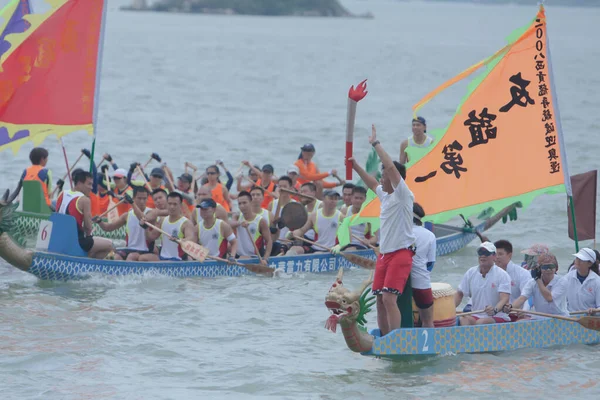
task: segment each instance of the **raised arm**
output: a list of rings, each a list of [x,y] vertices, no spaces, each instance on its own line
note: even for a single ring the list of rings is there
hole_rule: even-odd
[[[354,158],[349,158],[347,162],[351,162],[352,164],[352,168],[359,174],[360,178],[364,181],[368,188],[375,192],[377,187],[379,186],[379,184],[375,178],[369,174],[358,164]]]
[[[372,126],[372,133],[369,139],[369,143],[373,146],[382,162],[384,168],[388,177],[393,188],[396,188],[402,178],[399,171],[398,171],[389,155],[384,149],[376,137],[376,129],[374,123]]]

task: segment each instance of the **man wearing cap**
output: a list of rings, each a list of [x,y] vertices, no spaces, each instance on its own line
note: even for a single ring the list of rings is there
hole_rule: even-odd
[[[415,250],[414,244],[416,239],[413,232],[413,210],[414,196],[405,182],[406,170],[402,164],[392,160],[379,141],[376,136],[376,128],[372,124],[372,131],[369,142],[376,151],[383,165],[381,180],[381,184],[363,169],[353,157],[348,159],[354,169],[369,188],[376,193],[381,202],[379,235],[380,243],[380,254],[377,259],[376,268],[372,288],[373,292],[377,297],[377,304],[378,324],[382,336],[400,327],[401,321],[401,315],[397,303],[397,297],[403,292],[411,270],[413,257]]]
[[[566,291],[567,305],[569,312],[587,311],[589,315],[594,315],[600,307],[600,285],[599,268],[595,252],[589,248],[581,248],[578,253],[574,254],[575,258],[574,267],[571,271],[561,278],[558,286]]]
[[[506,271],[495,265],[497,250],[493,243],[486,241],[478,247],[477,252],[479,259],[479,265],[469,269],[463,277],[455,295],[455,306],[459,306],[465,295],[471,297],[472,305],[475,310],[483,310],[483,313],[460,317],[460,325],[491,324],[497,323],[510,322],[510,318],[507,314],[503,312],[503,307],[509,303],[511,288],[510,277]]]
[[[344,183],[341,179],[337,178],[337,170],[333,169],[328,172],[321,173],[318,167],[312,160],[316,151],[314,144],[309,143],[302,146],[300,155],[294,164],[299,170],[299,176],[298,181],[301,185],[308,182],[314,182],[317,188],[317,193],[320,194],[323,189],[332,188]],[[329,176],[336,177],[340,183],[326,182],[322,180]]]
[[[178,177],[177,182],[177,189],[182,196],[183,200],[182,206],[184,211],[184,215],[190,216],[195,209],[194,200],[194,194],[191,192],[192,188],[193,176],[188,173],[184,173]]]
[[[323,207],[310,214],[306,224],[301,228],[287,234],[289,239],[294,239],[294,237],[302,237],[310,230],[314,230],[315,235],[313,241],[319,245],[311,245],[307,243],[301,246],[293,246],[285,255],[305,254],[326,251],[337,244],[337,229],[343,217],[339,210],[337,210],[337,202],[341,196],[335,191],[330,189],[324,191]]]
[[[227,222],[216,218],[217,203],[211,199],[204,199],[196,206],[199,210],[201,221],[198,225],[198,236],[199,244],[203,246],[209,250],[209,255],[224,258],[227,253],[230,253],[230,258],[235,259],[237,252],[237,240],[232,228]]]
[[[114,194],[120,199],[126,194],[132,197],[133,192],[127,180],[127,170],[120,168],[115,170],[113,174],[113,180],[115,184]],[[131,208],[130,204],[127,202],[123,202],[116,208],[120,216],[127,213]],[[113,202],[117,203],[117,200],[113,199]]]
[[[300,190],[301,185],[298,181],[299,173],[299,169],[296,165],[293,165],[289,166],[286,172],[287,176],[292,180],[292,183],[290,189],[298,191]]]
[[[428,148],[432,143],[434,138],[426,134],[426,119],[420,116],[412,120],[412,129],[413,135],[408,138],[401,143],[400,150],[400,157],[399,159],[401,164],[405,164],[409,161],[408,156],[406,152],[407,147]]]
[[[200,186],[197,191],[196,196],[196,201],[199,205],[202,201],[210,199],[213,200],[212,198],[211,191],[205,186]],[[229,220],[227,211],[219,204],[215,202],[217,205],[215,210],[216,218],[222,220],[226,222]],[[198,207],[192,216],[192,222],[195,226],[202,221]]]
[[[348,211],[353,205],[353,190],[355,186],[354,184],[350,183],[345,183],[342,187],[342,199],[344,204],[343,205],[340,209],[341,213],[345,216],[348,215]],[[354,213],[353,211],[350,215]],[[359,208],[359,210],[357,212],[361,210]]]
[[[166,191],[165,185],[163,185],[165,175],[162,168],[153,168],[150,175],[148,183],[151,189],[152,193],[157,189],[162,189]],[[155,208],[155,205],[152,196],[148,196],[147,206],[150,208]],[[167,193],[168,195],[168,190]]]
[[[526,305],[529,298],[532,298],[535,311],[555,315],[569,316],[566,300],[566,288],[557,284],[562,279],[557,275],[558,263],[555,256],[549,253],[545,253],[540,255],[538,259],[539,264],[532,272],[536,279],[530,279],[524,287],[519,297],[504,307],[504,312],[509,313],[513,308],[518,309],[522,309]]]

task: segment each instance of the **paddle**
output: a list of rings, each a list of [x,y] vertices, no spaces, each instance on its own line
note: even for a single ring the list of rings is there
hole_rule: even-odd
[[[572,315],[577,315],[588,314],[588,311],[586,310],[582,311],[578,311],[569,313]],[[597,309],[592,309],[592,312],[595,313],[600,312],[600,308],[595,308]]]
[[[274,269],[266,266],[262,264],[246,264],[237,262],[233,262],[219,257],[207,255],[207,258],[214,260],[223,262],[243,267],[254,273],[264,275],[270,277],[274,276]]]
[[[378,255],[380,254],[379,249],[378,247],[374,246],[368,242],[357,236],[353,234],[351,236],[367,247],[373,250]]]
[[[280,228],[287,227],[291,230],[299,229],[305,225],[308,219],[308,214],[305,207],[297,202],[291,202],[286,204],[281,211],[281,216],[278,222],[278,227]]]
[[[585,316],[577,318],[573,318],[550,314],[532,311],[527,311],[519,309],[513,309],[509,312],[514,313],[521,313],[540,316],[545,317],[558,319],[571,322],[575,322],[579,324],[585,328],[600,331],[600,317]]]
[[[302,193],[287,189],[281,188],[278,189],[281,191],[286,192],[297,196],[302,197],[309,199],[313,201],[317,201],[318,199],[315,197],[308,195],[302,194]]]
[[[69,178],[70,184],[73,188],[73,184],[72,179],[69,173],[70,170],[68,162],[66,150],[63,141],[60,137],[59,141],[62,148],[64,158],[66,166],[67,173],[63,179],[62,178],[63,182],[66,176],[70,177]],[[82,153],[75,163],[77,163],[83,155],[83,153]],[[53,192],[52,195],[54,194]]]
[[[161,233],[167,236],[179,244],[184,252],[194,259],[198,261],[203,262],[207,258],[209,250],[202,246],[189,240],[181,239],[174,237],[170,234],[152,224],[146,222],[146,226],[147,225]]]
[[[145,185],[150,194],[152,194],[153,191],[144,173],[139,165],[138,166],[137,164],[136,169],[141,176],[142,178],[145,183]]]
[[[375,269],[376,263],[375,261],[366,258],[355,254],[340,252],[341,257],[342,256],[351,262],[362,267],[366,269],[373,270]],[[313,245],[320,247],[326,250],[331,251],[332,249],[305,238],[294,235],[293,237],[299,240],[301,240]]]
[[[148,161],[144,164],[143,169],[145,169],[150,163],[153,159],[160,163],[162,160],[160,156],[156,153],[152,153]]]
[[[244,228],[248,235],[250,240],[252,243],[255,250],[256,254],[258,258],[261,262],[261,264],[263,260],[261,256],[258,248],[256,244],[253,239],[252,235],[248,227],[249,226],[244,226]]]
[[[456,316],[460,317],[465,316],[476,314],[484,313],[486,311],[484,310],[476,310],[478,311],[465,312],[461,313],[457,313]]]
[[[93,219],[98,219],[103,217],[108,214],[114,210],[116,210],[119,205],[126,201],[131,204],[133,203],[133,199],[127,194],[125,194],[123,198],[118,202],[101,214],[97,216],[93,217]]]

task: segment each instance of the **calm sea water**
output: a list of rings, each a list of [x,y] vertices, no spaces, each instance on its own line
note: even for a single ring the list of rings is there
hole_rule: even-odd
[[[81,282],[63,283],[43,282],[0,262],[0,391],[6,399],[165,399],[182,398],[373,399],[477,396],[484,399],[557,397],[598,398],[600,346],[584,346],[497,354],[448,356],[421,362],[396,363],[357,356],[346,349],[341,334],[334,335],[323,328],[328,314],[322,302],[334,275],[299,275],[268,279],[253,277],[208,280],[155,277],[97,278]],[[503,38],[535,16],[536,7],[361,1],[344,2],[354,12],[373,11],[375,20],[201,16],[119,12],[119,1],[110,2],[103,65],[97,151],[110,152],[118,163],[145,162],[150,152],[157,152],[179,173],[185,160],[204,166],[221,157],[233,171],[244,158],[260,164],[271,162],[279,174],[296,159],[300,145],[312,141],[317,148],[316,160],[322,169],[342,168],[347,87],[369,77],[369,94],[358,110],[355,152],[363,161],[369,149],[366,139],[371,122],[377,124],[383,145],[396,152],[402,139],[410,135],[411,106],[429,90],[503,46]],[[557,86],[571,173],[585,172],[598,166],[600,124],[597,117],[600,51],[599,9],[550,7],[547,11]],[[566,234],[566,196],[539,197],[514,223],[496,225],[488,234],[494,240],[507,237],[519,250],[535,242],[546,242],[558,254],[562,272],[571,260],[574,246]],[[476,263],[474,243],[461,252],[438,260],[432,279],[457,285],[465,270]],[[423,110],[431,128],[445,126],[465,90],[464,84],[448,90]],[[1,187],[13,187],[27,163],[28,145],[17,154],[0,153]],[[90,147],[90,137],[77,133],[64,138],[72,162],[82,147]],[[58,176],[65,169],[57,142],[51,138],[44,143],[51,151],[50,166]],[[345,283],[353,288],[368,276],[365,271],[354,270],[346,273]],[[519,162],[507,154],[505,162]],[[367,318],[374,327],[375,314]]]

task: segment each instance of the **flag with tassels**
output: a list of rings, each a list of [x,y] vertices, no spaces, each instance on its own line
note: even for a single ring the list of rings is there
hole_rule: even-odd
[[[46,0],[51,9],[39,14],[31,14],[20,17],[30,26],[22,31],[8,32],[0,43],[8,42],[6,50],[0,57],[0,151],[10,149],[16,153],[25,142],[32,142],[37,146],[50,134],[59,138],[72,132],[84,130],[93,135],[96,118],[98,82],[105,4],[105,0]],[[18,1],[10,4],[8,9],[16,3],[17,9],[25,3]]]

